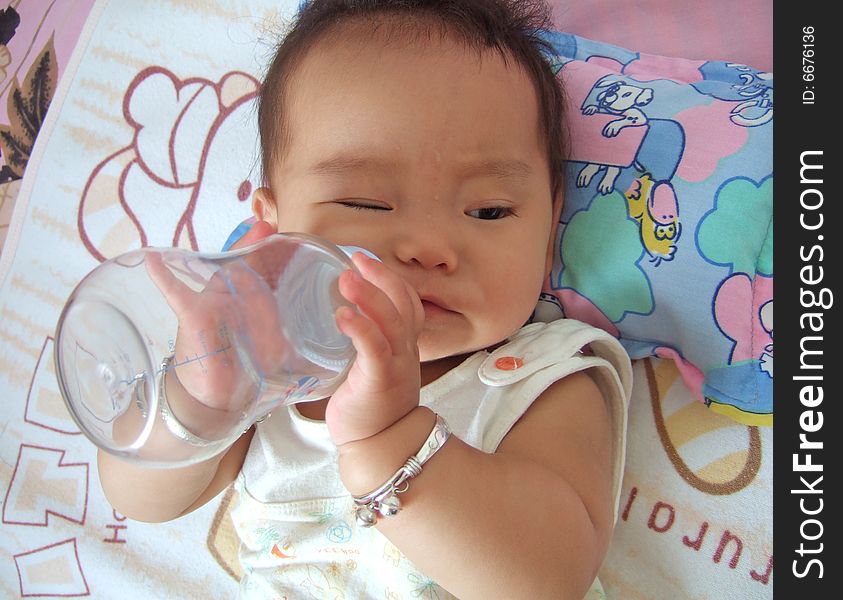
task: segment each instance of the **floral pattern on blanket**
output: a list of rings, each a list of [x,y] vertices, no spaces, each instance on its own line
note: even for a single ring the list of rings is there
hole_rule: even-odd
[[[2,252],[22,178],[36,139],[53,97],[58,80],[69,58],[86,17],[94,0],[71,0],[58,5],[55,1],[33,0],[20,6],[20,0],[0,10],[0,252]]]

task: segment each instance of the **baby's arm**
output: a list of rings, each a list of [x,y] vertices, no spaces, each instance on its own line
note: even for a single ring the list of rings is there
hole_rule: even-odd
[[[599,388],[586,373],[566,377],[548,388],[514,426],[494,454],[481,452],[452,435],[400,497],[403,508],[397,515],[379,519],[377,527],[424,573],[459,598],[582,598],[593,580],[605,554],[611,534],[613,517],[611,416]],[[411,293],[403,291],[400,279],[381,264],[356,256],[352,257],[365,279],[340,278],[341,292],[361,309],[361,314],[338,316],[338,324],[352,339],[359,354],[346,383],[332,396],[325,418],[339,450],[339,468],[344,484],[353,495],[362,496],[378,488],[412,455],[416,454],[433,427],[434,414],[419,405],[418,357],[413,351],[418,329],[412,322],[418,311]]]
[[[583,372],[556,382],[534,402],[493,454],[483,453],[452,436],[402,495],[402,511],[394,517],[380,519],[377,526],[420,570],[459,598],[582,598],[593,580],[607,550],[613,524],[611,423],[609,412],[595,383]],[[393,426],[374,437],[341,448],[341,464],[344,480],[353,494],[364,494],[379,486],[399,466],[403,458],[416,452],[432,427],[433,417],[426,408],[418,408]]]
[[[206,461],[188,467],[173,469],[149,469],[130,463],[99,450],[97,463],[101,484],[107,498],[113,508],[123,515],[138,521],[151,522],[168,521],[188,513],[208,502],[234,481],[242,465],[254,431],[253,426],[226,451]]]
[[[173,469],[148,469],[125,461],[99,450],[97,462],[101,485],[111,505],[120,513],[138,521],[159,522],[170,520],[188,513],[205,504],[233,482],[241,468],[254,432],[253,426],[225,451],[210,459],[189,467]],[[267,222],[259,221],[232,248],[238,248],[252,244],[276,232]],[[167,379],[170,402],[176,403],[185,398],[185,391],[177,389],[176,378],[171,374]],[[195,411],[190,411],[187,417],[196,417]]]

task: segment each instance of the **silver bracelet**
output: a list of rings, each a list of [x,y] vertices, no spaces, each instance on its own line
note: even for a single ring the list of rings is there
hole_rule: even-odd
[[[160,415],[168,430],[178,438],[192,445],[199,446],[205,446],[213,442],[200,437],[186,428],[173,413],[168,401],[166,390],[166,374],[171,368],[171,363],[176,355],[172,354],[163,359],[159,369],[160,374],[158,400]],[[147,409],[141,399],[137,396],[136,401],[144,419],[147,415]],[[271,416],[271,410],[255,420],[254,424],[261,423]],[[251,424],[244,429],[243,433],[249,430]]]
[[[451,433],[450,429],[444,419],[437,414],[435,423],[429,435],[418,452],[407,460],[387,481],[375,490],[362,496],[352,496],[356,507],[356,521],[360,527],[371,527],[377,523],[378,515],[388,517],[396,515],[401,509],[401,503],[397,495],[406,492],[409,487],[409,480],[421,473],[423,465],[444,445]]]
[[[159,410],[161,417],[167,428],[171,433],[179,439],[191,445],[198,446],[205,446],[209,444],[209,440],[204,439],[198,436],[186,428],[173,413],[167,399],[166,388],[166,373],[170,370],[170,366],[175,355],[172,354],[163,358],[160,368],[159,391],[158,396]]]

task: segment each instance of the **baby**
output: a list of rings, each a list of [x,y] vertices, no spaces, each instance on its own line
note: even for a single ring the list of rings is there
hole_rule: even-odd
[[[283,407],[244,434],[223,455],[178,471],[145,469],[99,454],[102,485],[117,511],[145,522],[169,520],[199,508],[235,481],[239,500],[231,513],[241,539],[242,596],[260,598],[581,598],[600,589],[595,577],[605,555],[614,524],[622,467],[630,370],[628,358],[612,336],[573,320],[528,324],[552,265],[563,191],[562,92],[541,53],[540,29],[549,27],[546,7],[520,0],[312,0],[279,47],[262,86],[259,114],[265,186],[254,192],[253,209],[259,221],[239,244],[246,245],[277,231],[311,233],[335,243],[359,246],[374,252],[380,262],[357,253],[352,258],[359,272],[346,271],[339,280],[340,293],[358,309],[340,308],[335,315],[338,328],[351,339],[358,354],[347,378],[329,399]]]

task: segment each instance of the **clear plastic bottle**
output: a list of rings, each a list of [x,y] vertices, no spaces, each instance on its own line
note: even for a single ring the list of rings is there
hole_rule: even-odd
[[[59,387],[69,410],[82,432],[103,450],[148,467],[172,467],[193,464],[223,451],[248,427],[278,406],[329,397],[344,379],[356,354],[350,340],[336,328],[335,311],[348,303],[339,293],[337,279],[343,271],[355,268],[348,257],[356,248],[340,248],[317,237],[301,234],[276,234],[242,250],[213,254],[170,248],[146,248],[127,253],[100,264],[78,284],[66,303],[56,328],[55,361]]]

